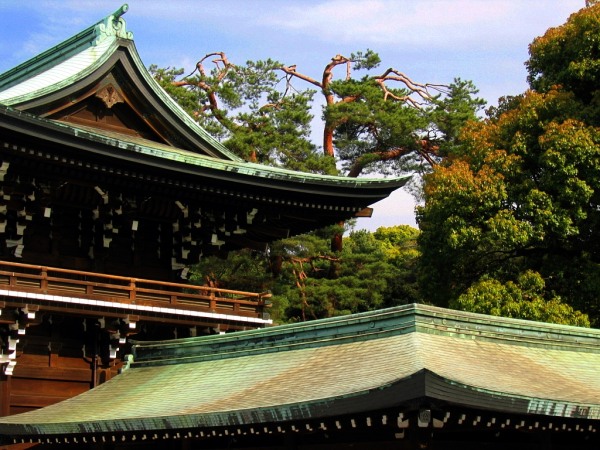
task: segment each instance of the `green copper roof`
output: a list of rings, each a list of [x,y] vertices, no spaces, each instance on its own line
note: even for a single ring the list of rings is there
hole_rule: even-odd
[[[0,419],[0,433],[11,435],[54,435],[106,433],[179,429],[200,429],[270,423],[282,423],[300,419],[322,420],[329,415],[357,412],[367,407],[389,408],[422,396],[470,406],[538,415],[600,419],[600,331],[484,316],[419,305],[407,306],[343,317],[217,336],[137,344],[135,361],[120,375],[87,393],[43,409]],[[401,386],[414,386],[415,380],[424,380],[425,385],[408,389]]]
[[[293,180],[304,182],[310,181],[316,183],[341,185],[347,187],[356,187],[374,185],[392,184],[398,186],[404,185],[411,177],[407,176],[391,178],[355,178],[302,172],[276,167],[241,161],[231,161],[218,159],[140,138],[115,132],[111,133],[103,130],[100,134],[97,130],[88,127],[68,125],[55,121],[56,125],[79,136],[94,140],[99,140],[116,145],[122,150],[195,166],[209,167],[214,169],[262,178]]]
[[[198,135],[227,159],[235,161],[243,160],[228,150],[194,121],[162,88],[147,71],[133,43],[133,34],[126,30],[126,23],[122,16],[128,9],[126,3],[119,10],[74,36],[35,57],[0,75],[0,103],[19,109],[19,105],[58,92],[91,75],[101,68],[119,50],[125,51],[139,75],[164,105],[184,123],[189,130]]]
[[[42,135],[49,140],[63,140],[68,137],[76,139],[78,148],[85,144],[97,151],[101,145],[111,150],[114,156],[141,162],[137,155],[167,162],[179,163],[193,173],[200,168],[212,170],[218,173],[229,173],[244,177],[248,180],[256,179],[281,180],[293,183],[301,190],[310,190],[312,186],[329,186],[328,193],[333,195],[337,189],[341,189],[341,195],[348,195],[347,189],[377,189],[382,188],[387,191],[379,197],[384,198],[393,190],[404,185],[411,176],[388,178],[353,178],[341,176],[333,176],[295,171],[286,169],[245,162],[238,159],[232,160],[219,159],[134,136],[76,125],[46,119],[6,106],[0,105],[0,128],[12,129],[17,126],[31,135]]]
[[[84,77],[101,65],[116,48],[119,39],[133,40],[133,34],[126,31],[126,23],[121,16],[129,9],[125,3],[120,9],[83,31],[50,49],[12,69],[0,75],[0,102],[9,105],[19,103],[30,98],[35,98],[60,89],[73,83],[73,80]]]

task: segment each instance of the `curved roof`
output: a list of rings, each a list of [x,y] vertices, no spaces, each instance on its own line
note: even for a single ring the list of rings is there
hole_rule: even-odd
[[[600,331],[479,315],[420,305],[407,306],[355,315],[217,336],[136,344],[134,362],[124,373],[87,393],[40,410],[0,419],[0,433],[13,436],[22,435],[67,436],[195,429],[205,432],[261,425],[314,423],[345,415],[370,411],[375,421],[376,411],[406,411],[412,402],[427,399],[433,403],[491,410],[489,414],[516,413],[554,418],[600,419],[600,380],[596,374],[600,363]]]
[[[134,86],[147,90],[142,97],[148,98],[155,97],[157,101],[153,106],[161,110],[162,115],[166,115],[183,130],[193,133],[199,148],[205,153],[221,158],[237,161],[243,161],[228,150],[201,127],[169,96],[147,71],[134,45],[132,33],[126,30],[126,24],[122,16],[129,8],[125,3],[119,10],[74,36],[35,57],[0,75],[0,103],[21,110],[36,108],[56,100],[56,96],[64,96],[65,92],[72,93],[73,87],[83,84],[92,85],[111,70],[118,59],[126,59],[129,67],[129,74],[135,81]]]
[[[211,220],[202,220],[203,232],[217,234],[217,242],[225,242],[223,250],[247,246],[263,250],[266,242],[306,232],[358,216],[370,216],[369,206],[385,198],[408,181],[410,177],[380,178],[353,178],[300,172],[246,162],[232,153],[197,124],[158,84],[143,65],[122,16],[127,5],[78,34],[0,76],[0,128],[10,170],[37,171],[49,176],[62,177],[67,172],[70,180],[84,185],[91,176],[106,190],[116,191],[124,185],[135,187],[131,195],[145,195],[150,184],[154,196],[167,191],[184,205],[191,205]],[[204,239],[205,254],[218,247]],[[247,219],[238,230],[234,224],[241,216]],[[257,210],[261,216],[251,224],[252,216]],[[233,230],[248,233],[230,236]]]
[[[58,144],[64,153],[70,149],[100,155],[109,165],[111,160],[129,161],[135,164],[159,167],[194,176],[208,176],[222,181],[226,179],[240,189],[244,184],[262,186],[276,196],[279,190],[315,195],[313,202],[320,197],[329,198],[329,209],[346,203],[355,205],[351,211],[356,211],[387,196],[396,189],[402,186],[409,180],[410,176],[391,178],[356,178],[308,173],[234,160],[221,159],[137,137],[78,125],[73,125],[47,119],[12,108],[0,105],[0,129],[8,133],[17,133],[32,139],[42,140],[48,144]],[[332,200],[337,197],[345,201],[337,204]],[[306,197],[306,204],[311,203],[311,197]],[[80,164],[72,159],[74,165]]]

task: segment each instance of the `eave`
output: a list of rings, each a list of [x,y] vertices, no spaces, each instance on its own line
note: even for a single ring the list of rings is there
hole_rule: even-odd
[[[386,197],[409,180],[409,176],[386,179],[353,178],[297,172],[278,168],[243,162],[222,160],[142,140],[135,142],[129,141],[127,136],[108,136],[86,129],[68,126],[7,107],[0,106],[0,128],[7,133],[14,133],[26,142],[30,142],[31,148],[20,148],[20,152],[26,154],[41,153],[35,148],[42,144],[46,147],[60,149],[65,160],[77,165],[76,155],[88,155],[107,165],[113,162],[126,167],[146,167],[158,169],[177,174],[185,174],[195,177],[210,178],[216,181],[227,181],[236,185],[261,188],[273,192],[281,190],[294,194],[310,203],[313,196],[326,198],[339,203],[330,205],[331,209],[339,208],[340,204],[354,205],[357,211]]]
[[[5,183],[21,182],[28,185],[9,189],[34,189],[42,183],[51,195],[38,191],[38,199],[64,206],[79,208],[90,214],[103,202],[98,192],[110,192],[112,199],[124,198],[127,216],[123,232],[130,232],[134,220],[150,220],[170,226],[180,220],[183,226],[193,226],[193,248],[186,254],[188,248],[175,250],[175,254],[182,255],[177,264],[195,263],[201,254],[208,255],[243,248],[265,251],[271,242],[342,222],[355,217],[369,217],[372,211],[369,207],[406,183],[409,178],[373,179],[338,177],[298,172],[243,162],[225,160],[118,133],[99,132],[86,127],[69,125],[4,106],[0,106],[0,145],[3,149],[1,159],[9,171]],[[42,203],[28,206],[31,215],[40,218],[44,211]],[[187,206],[194,218],[185,218],[183,211]],[[18,208],[16,202],[8,208]],[[156,205],[151,207],[148,198]]]

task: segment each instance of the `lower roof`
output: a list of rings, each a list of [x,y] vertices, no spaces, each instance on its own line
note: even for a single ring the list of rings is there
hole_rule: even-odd
[[[161,342],[136,343],[134,361],[122,374],[86,393],[46,408],[0,419],[0,434],[6,436],[87,436],[104,433],[159,432],[190,429],[210,431],[216,427],[227,427],[291,423],[298,420],[327,420],[343,414],[382,411],[423,399],[504,413],[532,414],[551,417],[575,417],[586,420],[600,420],[600,331],[479,315],[420,305],[409,305],[391,309],[317,321],[221,335]]]

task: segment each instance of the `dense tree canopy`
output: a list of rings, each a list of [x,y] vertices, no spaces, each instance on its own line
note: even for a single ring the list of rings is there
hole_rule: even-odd
[[[328,232],[319,232],[279,241],[273,247],[278,256],[278,270],[272,270],[273,258],[251,251],[231,252],[226,260],[215,257],[205,258],[193,271],[196,282],[224,286],[234,289],[248,289],[259,292],[270,290],[273,294],[272,317],[279,322],[300,321],[358,312],[420,301],[415,267],[419,252],[416,248],[417,229],[404,225],[393,227],[383,227],[372,233],[363,230],[352,232],[345,238],[342,252],[334,253],[329,249]],[[332,279],[329,275],[331,260],[338,262],[338,276]]]
[[[562,28],[551,29],[530,46],[529,77],[532,89],[520,96],[505,99],[486,121],[471,124],[462,131],[461,145],[447,162],[436,169],[426,180],[424,206],[419,209],[418,218],[422,231],[420,242],[422,253],[421,273],[424,296],[438,304],[491,313],[585,325],[586,319],[572,309],[588,313],[593,325],[600,325],[599,293],[600,285],[600,132],[598,128],[597,93],[600,86],[595,67],[599,67],[600,4],[575,13]]]
[[[583,326],[590,326],[588,316],[562,302],[558,297],[546,298],[545,283],[540,274],[532,271],[527,271],[519,275],[516,282],[510,281],[502,283],[496,279],[483,277],[473,285],[451,305],[456,308],[473,312],[538,321]]]
[[[592,101],[597,105],[600,82],[600,36],[598,32],[598,24],[600,20],[600,5],[595,5],[584,9],[570,17],[567,23],[559,27],[549,29],[543,36],[536,38],[530,46],[530,58],[526,63],[529,74],[528,78],[531,88],[539,92],[546,92],[558,85],[567,91],[572,92],[585,103]],[[597,114],[596,117],[586,117],[597,123],[598,119]]]

